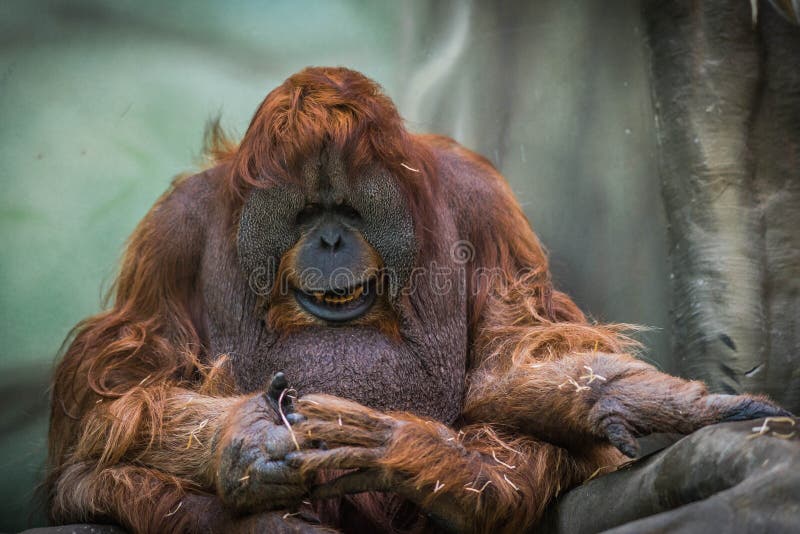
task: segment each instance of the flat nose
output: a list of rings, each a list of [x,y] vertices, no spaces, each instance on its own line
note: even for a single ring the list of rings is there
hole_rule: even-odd
[[[320,230],[320,241],[323,248],[332,250],[333,251],[337,251],[341,246],[342,240],[341,233],[337,227],[333,225],[327,225]]]

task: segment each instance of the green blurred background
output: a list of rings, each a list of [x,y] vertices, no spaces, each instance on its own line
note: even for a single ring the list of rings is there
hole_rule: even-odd
[[[13,531],[45,521],[31,501],[44,462],[47,416],[47,383],[59,345],[76,322],[100,309],[102,292],[112,282],[124,241],[173,176],[197,165],[205,121],[220,114],[224,127],[241,135],[260,100],[287,76],[308,65],[343,65],[362,71],[382,84],[414,130],[443,133],[486,155],[506,174],[538,233],[550,250],[556,282],[597,319],[638,323],[657,327],[645,337],[651,349],[646,356],[668,372],[673,366],[667,329],[669,302],[666,233],[658,179],[645,50],[637,2],[609,1],[466,2],[424,1],[138,1],[85,0],[71,1],[7,1],[0,3],[0,335],[0,530]]]

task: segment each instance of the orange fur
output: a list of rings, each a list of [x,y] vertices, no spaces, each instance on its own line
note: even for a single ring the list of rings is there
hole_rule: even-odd
[[[299,525],[299,520],[264,513],[249,521],[228,515],[216,494],[219,459],[212,446],[216,439],[234,440],[231,420],[252,396],[239,396],[227,373],[228,360],[206,353],[205,304],[198,286],[211,211],[222,210],[229,223],[224,232],[233,248],[240,205],[249,190],[295,179],[303,162],[329,145],[341,152],[351,173],[377,162],[396,177],[409,205],[420,244],[418,263],[423,265],[450,244],[439,242],[437,220],[445,211],[457,222],[459,237],[475,247],[474,260],[466,265],[468,338],[467,389],[460,421],[452,428],[405,413],[384,414],[335,397],[313,397],[299,403],[309,419],[300,426],[306,439],[322,438],[332,446],[379,449],[383,454],[373,466],[386,472],[384,483],[401,474],[397,487],[384,488],[407,496],[424,509],[458,510],[455,521],[462,530],[515,531],[532,527],[552,498],[586,478],[598,468],[618,465],[621,457],[598,429],[603,420],[595,405],[606,391],[612,391],[622,407],[631,410],[630,423],[642,432],[667,427],[685,432],[716,419],[712,408],[693,415],[690,408],[706,394],[702,384],[665,376],[629,355],[636,348],[624,325],[591,324],[569,297],[553,288],[545,253],[503,177],[483,158],[440,136],[415,136],[406,131],[395,107],[374,82],[346,68],[314,68],[298,72],[264,99],[239,146],[228,141],[216,125],[209,130],[209,152],[218,166],[208,190],[198,193],[179,180],[142,221],[128,243],[110,309],[78,324],[54,376],[48,479],[51,518],[56,521],[114,520],[133,532],[220,530],[245,531]],[[312,323],[294,304],[275,294],[264,316],[275,330],[299,329]],[[362,321],[399,340],[398,322],[384,302]],[[391,513],[369,498],[359,501],[370,518]],[[281,261],[279,276],[290,276],[294,262],[291,250]],[[350,461],[372,461],[366,452]],[[325,467],[319,462],[306,464],[305,470]]]

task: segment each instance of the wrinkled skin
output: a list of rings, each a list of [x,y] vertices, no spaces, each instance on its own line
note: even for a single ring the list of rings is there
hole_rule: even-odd
[[[308,493],[306,479],[299,471],[289,466],[283,461],[288,453],[297,447],[290,430],[281,419],[278,404],[282,399],[274,393],[286,390],[284,375],[280,372],[273,380],[267,393],[250,398],[232,417],[227,426],[229,434],[216,445],[220,452],[217,468],[218,491],[223,500],[231,507],[241,512],[253,512],[265,508],[277,509],[297,506],[302,497]],[[286,402],[284,407],[288,413],[284,413],[290,423],[302,420],[301,415],[290,412],[290,403]]]

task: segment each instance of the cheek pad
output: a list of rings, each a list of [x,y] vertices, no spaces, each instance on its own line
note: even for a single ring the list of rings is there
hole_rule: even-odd
[[[240,265],[248,281],[250,289],[259,295],[266,297],[272,289],[281,257],[300,239],[294,222],[298,212],[303,208],[304,198],[299,189],[282,186],[268,188],[252,190],[245,201],[240,218],[237,239],[237,246]]]
[[[363,177],[357,181],[353,197],[349,202],[360,213],[363,220],[362,228],[365,239],[380,253],[390,277],[390,295],[393,300],[407,283],[416,258],[417,246],[412,218],[401,191],[390,175],[383,172],[372,176]]]

